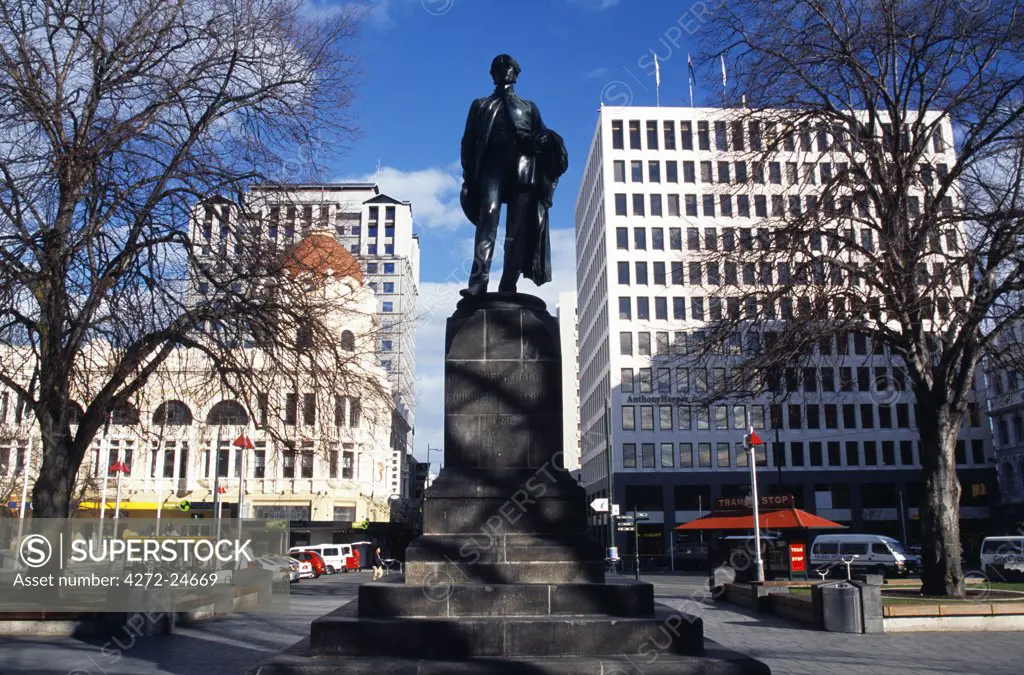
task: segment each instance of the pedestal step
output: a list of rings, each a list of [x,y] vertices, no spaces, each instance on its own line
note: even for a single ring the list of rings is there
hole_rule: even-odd
[[[604,581],[604,560],[600,544],[584,535],[530,535],[477,533],[454,535],[424,535],[413,541],[407,549],[405,570],[407,583],[431,586],[473,583],[599,583]]]
[[[736,653],[717,649],[703,656],[660,655],[655,660],[651,654],[596,657],[477,659],[455,662],[381,658],[330,657],[313,659],[305,656],[280,656],[270,663],[251,670],[249,675],[533,675],[712,675],[771,675],[770,669],[763,663]]]
[[[360,618],[527,617],[582,615],[603,615],[613,617],[651,617],[654,611],[653,587],[650,583],[629,581],[617,583],[577,584],[438,584],[434,586],[416,586],[397,583],[367,583],[359,587],[359,614]]]
[[[703,650],[703,626],[700,618],[656,604],[653,618],[627,618],[600,616],[569,617],[543,616],[517,617],[423,618],[372,619],[359,617],[357,602],[352,602],[333,613],[311,622],[310,656],[351,656],[460,661],[466,659],[488,657],[600,656],[605,655],[635,654],[646,646],[653,653],[685,655],[700,655]]]

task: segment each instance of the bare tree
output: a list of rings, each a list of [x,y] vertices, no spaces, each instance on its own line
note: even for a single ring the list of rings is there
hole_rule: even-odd
[[[307,20],[299,0],[42,0],[30,3],[3,0],[0,4],[0,303],[1,384],[15,392],[36,418],[43,441],[41,473],[31,496],[36,517],[67,517],[71,511],[73,486],[88,445],[117,409],[124,407],[175,350],[184,348],[203,352],[227,385],[241,388],[265,371],[292,372],[299,360],[308,378],[335,378],[352,356],[337,344],[337,328],[326,320],[345,300],[326,290],[321,278],[288,268],[260,235],[261,218],[245,201],[250,185],[294,178],[296,148],[334,148],[351,132],[343,115],[352,94],[352,62],[347,52],[355,21],[347,11]],[[241,215],[252,216],[249,227],[230,226],[230,245],[205,250],[196,236],[197,203],[209,204],[212,195],[223,195]],[[77,394],[83,414],[73,424],[68,406]],[[304,348],[294,349],[300,326]],[[201,293],[196,280],[210,287]],[[316,171],[315,161],[301,166]]]
[[[701,254],[722,267],[721,297],[712,308],[707,339],[697,350],[699,357],[734,360],[732,388],[743,388],[760,373],[769,391],[785,392],[784,369],[831,358],[833,339],[853,335],[870,340],[875,354],[905,372],[915,399],[926,495],[920,512],[924,546],[924,594],[964,595],[959,522],[960,487],[956,473],[955,446],[974,388],[977,365],[1006,325],[1022,316],[1022,258],[1021,178],[1024,5],[1010,0],[968,4],[954,0],[735,0],[717,9],[704,25],[707,62],[729,62],[729,100],[746,99],[727,128],[747,131],[745,151],[752,161],[749,182],[792,184],[789,191],[768,189],[757,207],[765,228],[723,250]]]

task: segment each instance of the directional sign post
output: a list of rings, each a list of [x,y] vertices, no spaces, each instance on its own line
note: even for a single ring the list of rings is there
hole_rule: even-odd
[[[635,573],[635,579],[639,582],[639,569],[640,565],[639,550],[639,536],[638,529],[635,525],[636,522],[649,521],[650,517],[648,512],[634,511],[630,516],[634,524],[634,551]]]
[[[620,515],[620,505],[618,504],[612,504],[610,505],[611,509],[611,515],[616,517]]]
[[[595,511],[599,513],[604,513],[609,511],[609,498],[596,498],[590,503],[590,507]]]

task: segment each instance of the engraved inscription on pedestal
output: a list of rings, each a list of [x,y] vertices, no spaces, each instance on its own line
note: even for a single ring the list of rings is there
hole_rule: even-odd
[[[561,436],[559,370],[557,362],[487,361],[450,361],[446,362],[446,457],[451,457],[450,465],[483,468],[523,468],[541,465],[557,452]]]

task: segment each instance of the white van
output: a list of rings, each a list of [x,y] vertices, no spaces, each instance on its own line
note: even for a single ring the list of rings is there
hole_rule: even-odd
[[[980,554],[980,563],[981,571],[992,581],[1001,581],[1024,576],[1024,536],[996,536],[985,538],[982,543]]]
[[[291,547],[288,552],[293,553],[304,551],[310,551],[318,553],[324,560],[328,574],[334,574],[340,572],[347,572],[346,560],[353,555],[351,545],[347,544],[319,544],[317,545],[311,545]]]
[[[899,541],[888,536],[864,534],[829,534],[816,537],[811,547],[809,558],[811,571],[817,570],[835,561],[834,571],[838,572],[845,571],[845,564],[836,561],[850,560],[851,571],[862,573],[881,574],[885,576],[910,576],[919,570],[919,560],[907,552]]]

